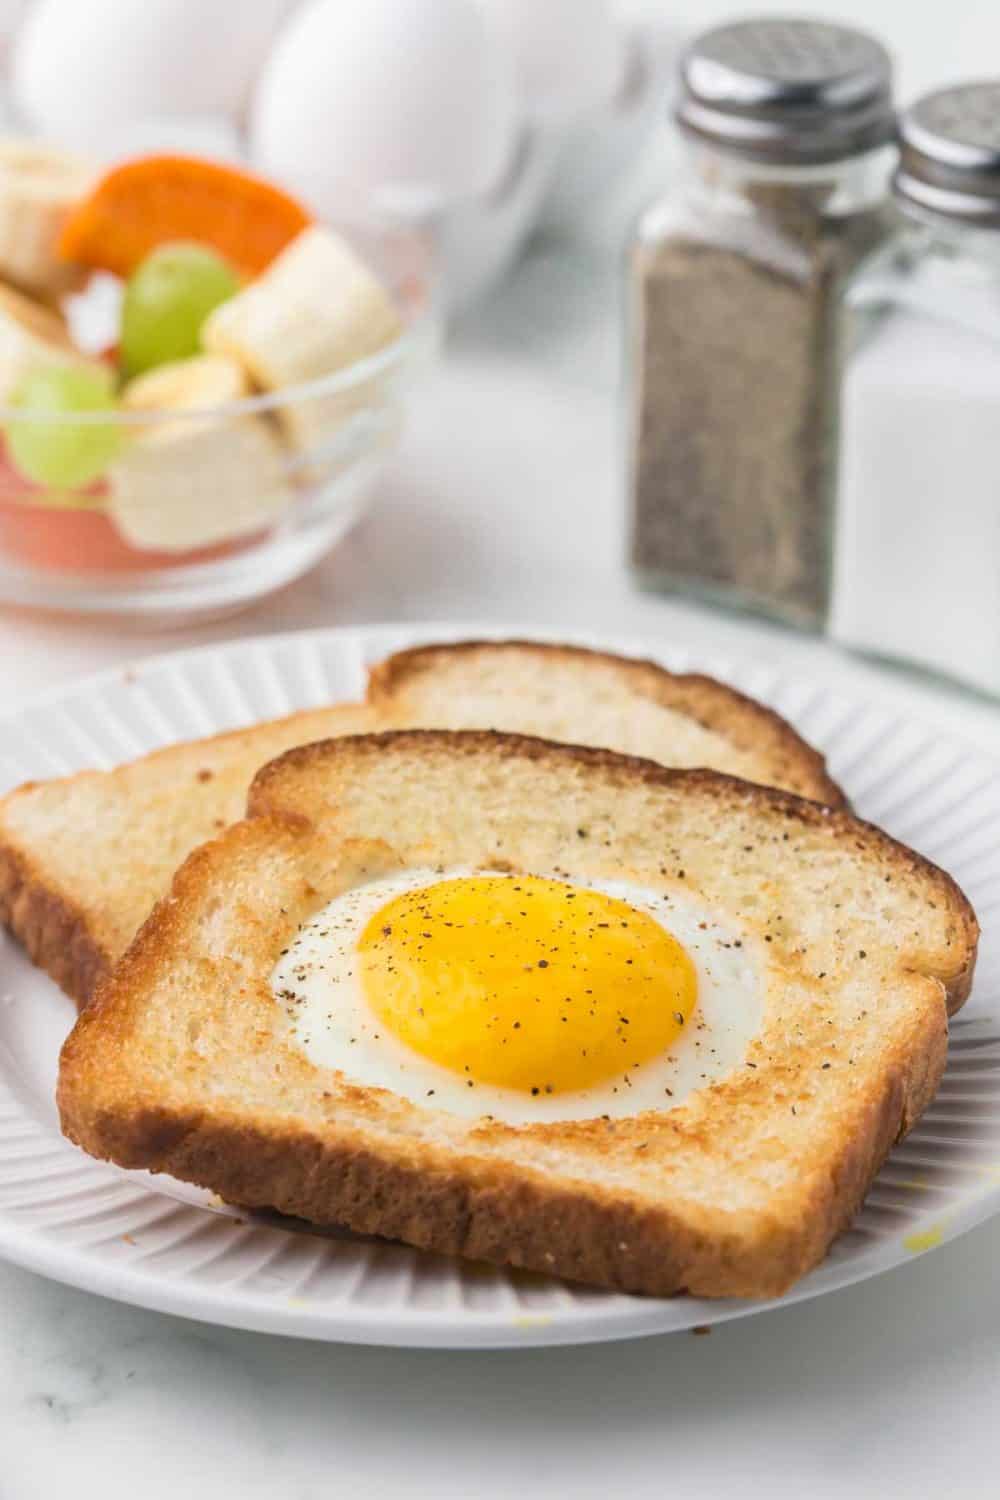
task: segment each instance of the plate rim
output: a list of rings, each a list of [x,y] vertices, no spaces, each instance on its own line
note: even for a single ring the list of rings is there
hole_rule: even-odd
[[[369,1308],[367,1325],[355,1317],[324,1313],[317,1319],[318,1305],[230,1301],[197,1283],[149,1276],[135,1268],[105,1263],[85,1252],[76,1252],[80,1265],[70,1270],[61,1270],[59,1247],[38,1241],[45,1248],[33,1254],[8,1237],[4,1214],[0,1210],[0,1259],[65,1285],[132,1306],[214,1326],[325,1343],[341,1343],[359,1346],[447,1350],[459,1352],[606,1343],[684,1332],[781,1310],[836,1292],[897,1269],[956,1240],[1000,1212],[1000,1185],[979,1194],[941,1225],[933,1245],[880,1265],[868,1264],[885,1253],[885,1246],[877,1246],[846,1263],[851,1269],[824,1286],[812,1286],[807,1276],[781,1297],[761,1300],[723,1299],[708,1304],[699,1298],[689,1304],[700,1312],[680,1325],[660,1309],[678,1301],[609,1292],[608,1297],[636,1304],[623,1314],[606,1305],[605,1316],[587,1314],[560,1325],[555,1313],[520,1313],[501,1319],[463,1309],[459,1319],[444,1320],[439,1314],[396,1309],[389,1315]]]

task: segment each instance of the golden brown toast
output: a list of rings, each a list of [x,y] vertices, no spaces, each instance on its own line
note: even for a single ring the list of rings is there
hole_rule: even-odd
[[[614,753],[486,732],[407,731],[331,741],[293,750],[260,771],[250,792],[248,817],[193,853],[67,1041],[60,1066],[59,1103],[64,1131],[92,1155],[196,1182],[233,1201],[400,1239],[419,1247],[516,1265],[602,1286],[658,1295],[763,1296],[781,1293],[817,1262],[857,1209],[884,1156],[932,1099],[946,1058],[948,1002],[959,1004],[970,986],[977,943],[976,917],[953,880],[917,855],[847,813],[707,771],[674,770]],[[292,1022],[271,991],[271,971],[304,922],[338,895],[384,874],[430,863],[443,869],[497,867],[583,884],[626,876],[645,890],[678,892],[737,929],[763,998],[762,1018],[742,1062],[677,1105],[625,1117],[511,1125],[498,1118],[472,1118],[352,1081],[350,1068],[318,1067],[295,1041]]]
[[[369,703],[312,710],[209,739],[172,746],[109,772],[90,772],[25,786],[0,801],[0,917],[29,954],[81,1005],[127,946],[187,853],[243,814],[247,789],[258,767],[296,744],[398,723],[451,727],[493,727],[640,753],[670,765],[706,765],[832,803],[843,802],[842,792],[825,774],[822,758],[774,713],[722,684],[701,676],[677,676],[654,665],[565,646],[480,642],[405,651],[374,669]]]

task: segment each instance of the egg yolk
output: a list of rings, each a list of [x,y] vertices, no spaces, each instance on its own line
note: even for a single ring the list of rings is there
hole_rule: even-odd
[[[475,1083],[498,1085],[534,1094],[579,1090],[618,1077],[667,1050],[690,1018],[696,1002],[697,980],[693,963],[678,941],[650,916],[607,894],[541,877],[485,876],[450,879],[402,894],[382,907],[368,922],[359,940],[360,979],[368,1006],[395,1037],[425,1057]]]

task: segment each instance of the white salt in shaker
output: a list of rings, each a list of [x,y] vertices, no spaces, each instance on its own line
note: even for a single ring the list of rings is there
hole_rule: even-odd
[[[831,632],[838,641],[882,656],[908,661],[994,694],[1000,693],[1000,87],[1000,82],[952,87],[922,98],[900,122],[901,156],[893,187],[905,221],[895,237],[861,267],[847,293],[851,349],[842,387],[840,476]]]

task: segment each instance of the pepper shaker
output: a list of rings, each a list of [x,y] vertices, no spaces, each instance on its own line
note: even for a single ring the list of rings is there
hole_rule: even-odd
[[[687,146],[685,175],[672,194],[652,204],[639,219],[627,255],[626,414],[630,503],[630,559],[640,584],[696,595],[812,629],[824,625],[829,597],[839,355],[837,307],[846,276],[887,233],[887,184],[894,158],[890,58],[878,41],[852,28],[801,20],[765,19],[724,25],[697,39],[683,57],[677,120]]]

